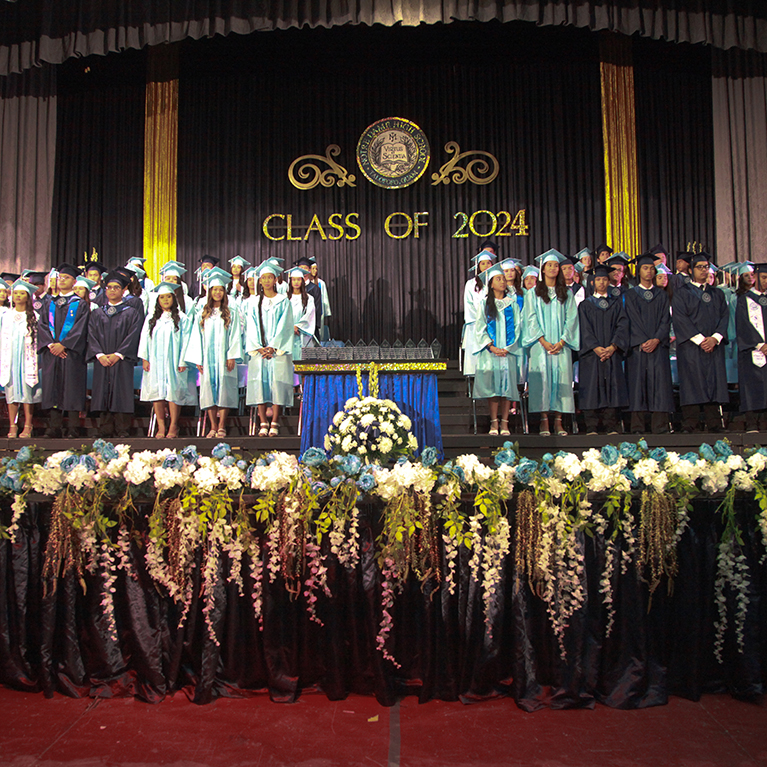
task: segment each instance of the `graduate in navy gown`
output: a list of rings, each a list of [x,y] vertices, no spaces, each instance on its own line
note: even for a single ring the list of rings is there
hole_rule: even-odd
[[[106,304],[95,309],[90,322],[87,360],[95,360],[93,377],[91,411],[100,413],[98,425],[99,437],[113,437],[115,430],[118,437],[127,437],[131,415],[134,411],[134,368],[138,359],[138,346],[143,320],[142,313],[123,299],[123,292],[128,283],[126,276],[116,271],[109,274],[105,280]]]
[[[580,333],[579,368],[579,404],[584,413],[587,433],[596,434],[601,416],[603,430],[613,435],[619,431],[619,409],[628,406],[628,394],[623,368],[623,359],[628,346],[628,324],[620,291],[616,297],[610,290],[610,265],[599,264],[592,269],[593,293],[578,306]]]
[[[737,298],[735,321],[738,350],[738,373],[741,409],[745,413],[748,432],[753,432],[767,430],[767,264],[756,264],[755,271],[756,282],[753,287],[739,294]]]
[[[656,254],[651,252],[638,257],[635,262],[639,284],[624,294],[624,305],[629,324],[629,351],[626,359],[625,370],[629,393],[630,429],[631,433],[646,433],[647,414],[651,413],[651,429],[654,434],[669,433],[669,414],[674,410],[669,350],[671,320],[669,294],[655,284],[656,272]]]
[[[722,430],[721,404],[729,402],[725,362],[725,348],[729,317],[727,302],[722,291],[707,284],[709,273],[709,256],[705,253],[690,256],[692,271],[691,281],[674,288],[672,303],[674,329],[676,336],[678,368],[683,431],[694,432],[698,427],[700,409],[702,405],[707,430],[714,432]]]
[[[42,302],[37,337],[39,360],[39,375],[42,391],[41,408],[50,409],[49,422],[44,437],[60,437],[63,423],[63,412],[67,411],[69,425],[64,436],[74,438],[79,437],[79,413],[85,409],[87,378],[86,352],[90,312],[88,303],[80,299],[73,291],[75,280],[79,273],[76,267],[63,263],[58,269],[58,296],[46,295]]]

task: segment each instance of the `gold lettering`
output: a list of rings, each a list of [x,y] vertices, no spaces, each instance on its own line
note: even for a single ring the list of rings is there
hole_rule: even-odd
[[[389,237],[396,239],[405,239],[410,235],[413,229],[413,221],[409,215],[403,212],[396,212],[391,214],[386,218],[384,226],[386,232]],[[407,230],[404,234],[398,235],[391,232],[390,225],[391,221],[396,216],[404,216],[407,220]]]
[[[343,214],[339,213],[334,213],[329,216],[328,221],[328,225],[337,231],[338,231],[338,236],[332,236],[334,235],[329,233],[327,236],[331,241],[343,239],[344,235],[344,229],[340,222],[336,223],[333,219],[337,216],[340,220]]]
[[[353,230],[357,232],[351,237],[347,232],[346,237],[349,240],[354,240],[358,238],[361,234],[361,228],[357,224],[352,222],[351,219],[353,217],[359,217],[359,213],[349,213],[345,218],[345,222],[346,226]]]
[[[317,214],[314,214],[311,221],[306,233],[303,239],[306,240],[308,239],[311,232],[314,231],[318,232],[323,240],[327,240],[327,237],[320,222]]]
[[[415,212],[414,215],[414,236],[416,239],[419,238],[419,227],[424,227],[428,226],[428,221],[420,221],[418,216],[427,216],[430,214],[427,212]]]
[[[287,241],[300,241],[303,239],[299,236],[296,237],[292,236],[292,215],[290,214],[286,215],[287,222]]]
[[[282,214],[271,214],[265,218],[262,225],[262,230],[265,236],[271,240],[278,241],[284,239],[284,235],[279,237],[272,236],[268,230],[268,225],[271,219],[275,218],[279,218],[283,219],[286,217]]]

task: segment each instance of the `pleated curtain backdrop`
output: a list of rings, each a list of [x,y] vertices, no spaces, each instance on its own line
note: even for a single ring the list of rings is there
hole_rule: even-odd
[[[767,55],[758,53],[733,50],[725,51],[713,50],[713,98],[717,241],[717,256],[721,263],[737,260],[767,261]]]
[[[24,268],[45,269],[50,262],[51,242],[51,217],[56,145],[57,98],[56,97],[56,67],[46,66],[39,69],[28,70],[22,74],[0,77],[0,270],[19,274]]]

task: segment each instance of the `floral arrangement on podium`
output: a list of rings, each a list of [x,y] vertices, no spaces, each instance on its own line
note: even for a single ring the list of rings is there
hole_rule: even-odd
[[[408,578],[416,577],[425,589],[456,593],[460,551],[465,550],[469,578],[481,589],[487,635],[497,629],[499,590],[507,572],[517,587],[525,583],[544,601],[563,656],[568,622],[585,603],[584,535],[604,537],[606,550],[599,590],[610,633],[614,614],[613,595],[617,574],[634,566],[652,593],[664,582],[671,584],[678,571],[676,545],[687,528],[693,497],[719,496],[724,529],[718,543],[716,654],[720,660],[728,624],[742,649],[751,573],[741,550],[742,534],[734,506],[737,492],[758,501],[758,527],[767,546],[767,450],[759,448],[737,456],[724,440],[681,455],[639,442],[588,450],[581,457],[564,451],[535,460],[523,456],[507,441],[489,466],[470,453],[439,465],[435,449],[426,446],[416,461],[406,419],[389,403],[367,399],[350,400],[327,434],[331,453],[312,447],[300,458],[276,451],[247,460],[221,442],[205,457],[195,449],[130,452],[128,447],[97,440],[91,447],[47,455],[27,446],[0,462],[0,490],[12,499],[10,524],[0,527],[0,536],[14,540],[22,527],[30,494],[53,500],[44,561],[44,588],[51,591],[69,573],[98,590],[115,639],[118,635],[113,601],[117,578],[136,578],[134,558],[141,555],[154,582],[180,605],[183,622],[192,602],[193,569],[200,560],[205,620],[212,640],[219,641],[211,617],[215,605],[216,581],[224,571],[262,623],[263,584],[281,582],[294,598],[303,600],[311,620],[320,626],[333,598],[327,575],[331,561],[351,571],[360,563],[360,505],[378,503],[382,519],[374,550],[380,573],[380,622],[376,646],[394,664],[398,663],[386,643],[393,625],[392,606]]]

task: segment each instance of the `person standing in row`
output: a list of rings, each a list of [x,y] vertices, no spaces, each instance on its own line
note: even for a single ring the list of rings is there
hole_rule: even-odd
[[[99,413],[98,429],[100,437],[129,437],[130,418],[134,411],[134,367],[138,358],[138,347],[143,315],[137,308],[123,300],[123,293],[128,283],[124,275],[115,271],[108,275],[105,281],[106,304],[97,308],[92,314],[89,327],[87,360],[95,360],[93,375],[91,413]]]
[[[667,292],[655,284],[656,273],[655,254],[649,253],[639,257],[635,262],[639,283],[625,294],[624,303],[629,325],[629,352],[626,359],[626,377],[629,391],[630,431],[635,434],[646,433],[648,413],[651,418],[651,430],[653,434],[669,433],[669,415],[674,409],[670,358],[669,354],[671,325],[670,300]]]
[[[767,430],[767,264],[756,264],[755,269],[756,285],[737,296],[736,317],[736,329],[738,348],[738,373],[741,408],[746,416],[746,428],[750,432]]]
[[[541,278],[535,288],[526,292],[522,321],[522,345],[530,350],[528,371],[529,403],[530,412],[541,412],[540,435],[547,436],[551,434],[549,418],[553,413],[553,429],[559,435],[565,435],[561,413],[574,413],[572,351],[577,351],[579,347],[578,313],[573,294],[567,288],[559,266],[566,258],[554,248],[536,258],[541,271]]]
[[[72,288],[79,273],[76,267],[65,263],[58,267],[57,274],[58,297],[48,295],[43,299],[38,326],[37,341],[39,353],[39,373],[42,393],[41,408],[50,410],[48,425],[44,435],[49,438],[60,436],[63,424],[63,411],[67,412],[69,424],[64,436],[73,438],[79,436],[79,413],[86,408],[87,367],[85,356],[87,345],[89,320],[91,313],[88,304],[75,295]]]
[[[490,250],[483,250],[472,258],[472,269],[475,274],[465,283],[463,295],[464,323],[462,331],[461,346],[463,353],[463,375],[469,377],[474,375],[476,362],[474,342],[475,341],[474,324],[486,297],[486,287],[480,275],[492,265],[496,257]]]
[[[721,406],[729,401],[724,352],[729,316],[729,312],[724,293],[708,284],[709,270],[709,257],[705,252],[690,257],[692,277],[690,282],[681,282],[674,290],[672,301],[673,321],[676,338],[683,431],[690,432],[697,430],[701,406],[708,431],[717,432],[723,429]]]

